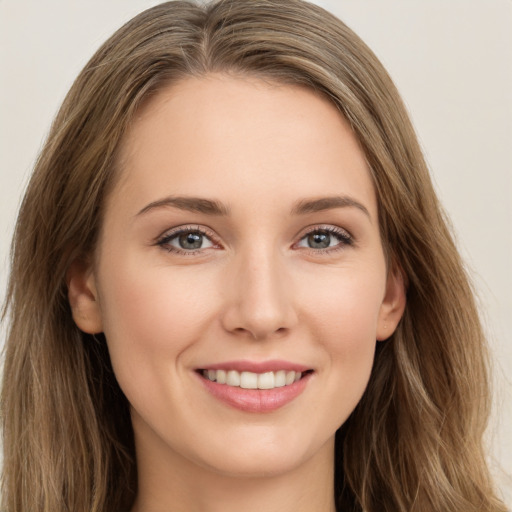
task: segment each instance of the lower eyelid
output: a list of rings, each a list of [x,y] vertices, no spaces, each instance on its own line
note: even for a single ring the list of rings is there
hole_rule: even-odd
[[[203,230],[197,227],[192,227],[183,229],[179,228],[173,231],[173,230],[166,231],[155,239],[155,245],[162,245],[167,243],[183,234],[190,233],[197,233],[203,236],[209,240],[213,242],[210,235]]]
[[[299,242],[303,240],[307,237],[315,233],[321,232],[325,232],[331,235],[339,240],[339,244],[346,245],[352,245],[354,241],[353,236],[343,229],[337,229],[330,227],[324,227],[320,226],[306,232],[299,238]],[[327,248],[323,249],[326,250]]]
[[[220,248],[221,244],[217,242],[215,236],[200,226],[187,226],[185,227],[178,227],[175,231],[171,230],[166,232],[155,240],[154,244],[161,247],[167,251],[190,256],[205,250],[213,248]],[[294,247],[309,250],[314,253],[330,253],[354,244],[354,238],[349,232],[341,228],[336,228],[329,226],[318,226],[302,234],[299,239],[294,245]],[[208,240],[210,245],[207,247],[201,247],[197,249],[185,249],[171,245],[171,242],[181,235],[187,233],[198,233]],[[297,245],[307,237],[318,232],[325,232],[339,240],[335,245],[322,248],[316,248]]]

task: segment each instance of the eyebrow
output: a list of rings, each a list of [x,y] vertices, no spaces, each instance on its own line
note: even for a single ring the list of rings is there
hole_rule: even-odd
[[[165,198],[152,202],[139,211],[136,215],[141,215],[156,208],[171,206],[179,209],[197,213],[201,213],[211,215],[225,216],[229,215],[229,209],[218,201],[203,198],[184,196],[170,196]]]
[[[217,200],[196,197],[184,196],[169,196],[164,198],[150,203],[138,212],[137,216],[157,208],[166,207],[172,207],[196,213],[219,216],[228,216],[230,212],[229,208]],[[362,204],[356,200],[348,196],[331,196],[308,200],[301,200],[294,205],[291,210],[291,215],[303,215],[338,208],[353,207],[359,209],[371,220],[370,214],[367,208]]]
[[[292,215],[300,215],[322,211],[336,208],[355,207],[361,211],[371,220],[370,214],[367,208],[362,204],[356,200],[348,196],[332,196],[330,197],[326,197],[310,200],[300,200],[292,209]]]

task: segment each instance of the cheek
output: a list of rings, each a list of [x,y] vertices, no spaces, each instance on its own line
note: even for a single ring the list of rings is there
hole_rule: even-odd
[[[215,294],[214,287],[202,285],[199,291],[197,287],[199,281],[184,269],[172,270],[163,266],[142,266],[134,262],[117,262],[117,266],[104,270],[100,293],[104,330],[116,374],[121,381],[124,374],[139,375],[147,371],[149,379],[151,373],[156,376],[163,363],[173,367],[182,353],[199,338],[207,320],[212,314],[211,310]]]
[[[315,324],[316,328],[324,332],[323,338],[331,347],[334,354],[338,350],[358,350],[364,344],[370,343],[374,344],[376,340],[377,324],[385,287],[384,273],[348,271],[340,273],[323,282],[319,279],[314,286],[304,292],[304,298],[309,304],[307,309],[311,324]]]
[[[319,407],[330,408],[334,428],[339,427],[347,418],[356,406],[365,390],[372,370],[376,343],[377,322],[385,284],[380,274],[374,275],[353,273],[353,277],[347,277],[331,282],[329,286],[315,287],[309,294],[308,322],[314,329],[316,342],[322,346],[326,359],[325,369],[326,369],[325,403],[319,404]]]

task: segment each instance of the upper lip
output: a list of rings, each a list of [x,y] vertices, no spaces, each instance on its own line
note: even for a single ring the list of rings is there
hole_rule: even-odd
[[[246,371],[256,373],[262,373],[282,370],[300,372],[311,370],[311,368],[307,366],[289,361],[281,360],[253,361],[247,360],[235,360],[212,364],[208,364],[200,368],[202,370],[234,370],[240,372]]]

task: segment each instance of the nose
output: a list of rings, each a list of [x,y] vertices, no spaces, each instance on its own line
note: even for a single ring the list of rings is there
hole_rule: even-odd
[[[226,281],[226,300],[222,316],[223,327],[229,332],[248,336],[256,340],[261,340],[278,335],[283,335],[297,324],[297,313],[292,300],[293,293],[285,263],[273,251],[259,251],[254,253],[238,258],[236,264],[228,270],[229,276]]]

